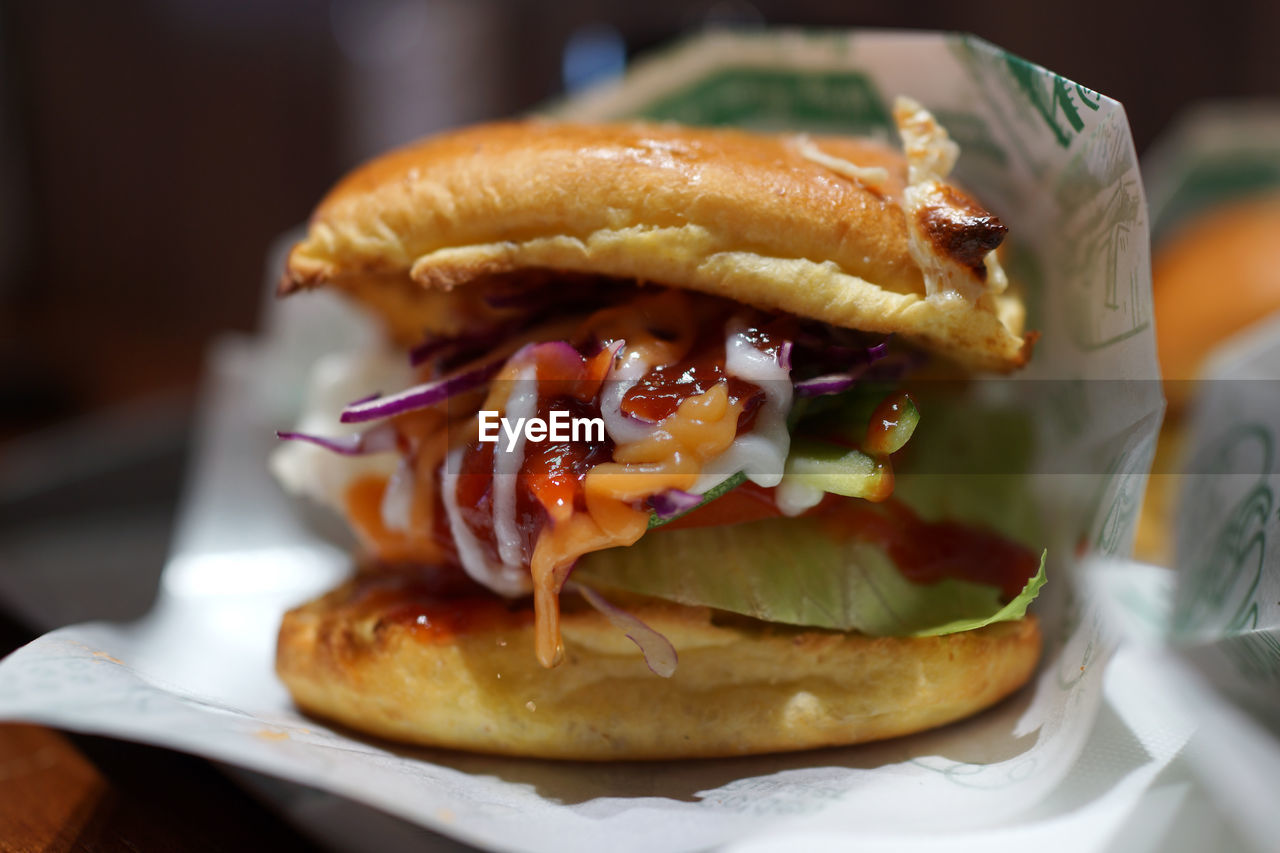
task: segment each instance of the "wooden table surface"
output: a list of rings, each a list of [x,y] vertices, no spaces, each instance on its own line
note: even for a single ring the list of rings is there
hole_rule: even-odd
[[[206,761],[173,751],[105,738],[70,734],[37,725],[0,724],[0,851],[178,851],[313,850],[317,847]],[[35,636],[0,612],[0,658]]]

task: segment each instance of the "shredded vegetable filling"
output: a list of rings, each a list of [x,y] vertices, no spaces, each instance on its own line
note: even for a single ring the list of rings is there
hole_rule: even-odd
[[[759,477],[781,473],[787,442],[785,418],[790,396],[759,378],[778,379],[789,389],[788,373],[779,366],[780,345],[728,312],[731,306],[666,290],[591,314],[576,329],[569,342],[534,343],[514,354],[491,387],[482,409],[499,411],[508,419],[537,415],[546,419],[553,409],[603,417],[607,433],[605,442],[515,442],[511,449],[484,444],[475,436],[451,453],[442,482],[449,522],[463,567],[474,579],[506,595],[531,591],[534,597],[536,653],[543,665],[553,666],[562,656],[558,625],[558,596],[578,557],[593,551],[633,544],[649,529],[648,497],[673,489],[687,491],[702,485],[712,462],[726,456],[744,434],[752,434],[767,451],[755,451]],[[729,459],[725,477],[741,470],[739,460]],[[733,370],[736,361],[755,365],[755,370]]]
[[[824,432],[815,425],[842,424],[867,401],[857,397],[864,381],[899,379],[907,364],[887,355],[886,341],[792,317],[767,314],[724,300],[673,289],[633,287],[608,291],[613,304],[561,303],[516,325],[498,309],[500,323],[487,356],[475,337],[427,342],[413,353],[420,385],[354,401],[343,410],[342,421],[367,425],[362,432],[335,439],[300,433],[282,434],[342,455],[395,454],[381,472],[365,463],[347,485],[343,501],[347,516],[368,552],[383,564],[421,566],[509,598],[533,596],[536,657],[548,668],[562,660],[559,598],[580,558],[589,553],[633,545],[654,526],[676,531],[798,514],[832,517],[832,501],[884,502],[894,490],[890,456],[909,439],[917,416],[909,397],[897,390],[863,413],[858,427]],[[584,440],[511,432],[496,442],[482,439],[482,412],[511,422],[550,421],[553,412],[603,423],[603,435]],[[668,676],[676,664],[671,644],[582,584],[569,585],[638,642],[652,671]],[[805,412],[820,415],[806,429]]]

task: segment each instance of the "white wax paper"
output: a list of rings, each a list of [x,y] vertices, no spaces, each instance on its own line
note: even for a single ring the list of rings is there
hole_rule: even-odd
[[[1244,706],[1263,711],[1280,728],[1280,604],[1280,513],[1280,314],[1259,319],[1218,346],[1204,364],[1185,423],[1186,445],[1178,485],[1178,509],[1174,528],[1176,583],[1164,634],[1182,656],[1193,661],[1202,678]],[[1163,242],[1177,242],[1180,225],[1218,206],[1280,193],[1280,101],[1226,101],[1201,104],[1181,118],[1153,149],[1148,168],[1153,177],[1153,211]],[[1225,299],[1232,298],[1235,281],[1205,282]]]
[[[1121,395],[1106,380],[1155,379],[1145,203],[1123,109],[1102,96],[971,38],[921,34],[776,33],[709,37],[674,48],[638,69],[620,86],[559,106],[562,113],[580,116],[629,115],[807,130],[889,133],[888,109],[895,93],[911,94],[936,113],[963,147],[957,174],[1012,226],[1010,272],[1027,288],[1031,325],[1043,333],[1029,377],[1060,379],[1048,404],[1034,408],[1039,448],[1035,486],[1048,537],[1050,583],[1038,607],[1047,637],[1044,659],[1032,686],[985,714],[936,732],[855,748],[717,761],[587,764],[519,760],[390,747],[299,716],[271,672],[275,631],[282,611],[331,586],[349,569],[343,550],[320,539],[265,473],[273,430],[288,425],[306,367],[319,352],[369,335],[319,297],[285,306],[261,340],[229,339],[213,353],[194,471],[173,555],[154,612],[136,625],[78,625],[48,634],[0,663],[0,715],[171,746],[345,795],[476,845],[517,851],[692,850],[715,846],[904,849],[941,845],[1025,850],[1029,844],[1099,850],[1124,833],[1147,787],[1174,756],[1190,730],[1183,720],[1153,711],[1132,693],[1138,676],[1113,687],[1130,699],[1103,705],[1103,671],[1113,646],[1101,632],[1096,605],[1074,581],[1079,555],[1127,553],[1163,404],[1154,382],[1135,382]]]
[[[1280,552],[1274,545],[1280,533],[1276,494],[1280,493],[1280,316],[1273,313],[1219,344],[1203,366],[1188,410],[1173,428],[1184,430],[1182,458],[1173,462],[1177,512],[1168,529],[1177,546],[1171,569],[1112,559],[1095,560],[1082,569],[1095,599],[1105,607],[1104,622],[1121,633],[1146,676],[1150,700],[1183,716],[1196,727],[1181,760],[1224,816],[1237,843],[1261,852],[1275,849],[1280,835],[1280,813],[1274,806],[1280,778]],[[1228,101],[1198,104],[1161,137],[1143,165],[1150,182],[1157,246],[1181,240],[1180,227],[1215,207],[1280,191],[1280,102]],[[1232,298],[1235,281],[1205,281],[1222,298]],[[1222,848],[1224,838],[1207,836],[1201,848]]]

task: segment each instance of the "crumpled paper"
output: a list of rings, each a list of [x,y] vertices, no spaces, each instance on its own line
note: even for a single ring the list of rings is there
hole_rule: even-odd
[[[1211,363],[1190,424],[1190,455],[1179,502],[1175,566],[1179,574],[1168,637],[1218,689],[1280,721],[1280,587],[1280,553],[1275,546],[1280,530],[1280,320],[1276,318],[1219,351]]]
[[[1033,486],[1048,538],[1050,584],[1037,606],[1047,636],[1044,658],[1032,685],[994,710],[941,730],[863,747],[728,760],[591,764],[518,760],[395,747],[353,736],[297,714],[271,670],[275,629],[283,610],[330,587],[349,569],[344,550],[317,536],[265,473],[274,430],[289,424],[306,367],[325,346],[340,350],[372,333],[319,295],[274,309],[268,332],[259,339],[230,338],[213,352],[190,491],[155,610],[138,624],[83,624],[48,634],[0,662],[0,716],[163,744],[341,794],[474,845],[512,851],[764,849],[794,845],[888,849],[965,845],[1025,850],[1028,843],[1100,850],[1124,832],[1149,785],[1178,751],[1190,731],[1183,721],[1150,712],[1123,682],[1104,703],[1103,675],[1114,647],[1087,587],[1076,584],[1077,560],[1088,554],[1127,554],[1162,411],[1152,335],[1146,205],[1124,111],[1116,102],[974,38],[947,35],[782,32],[707,36],[680,44],[634,69],[621,84],[557,106],[558,114],[576,117],[640,116],[694,122],[890,136],[889,104],[896,93],[910,94],[936,113],[963,148],[956,175],[1014,228],[1008,268],[1027,290],[1030,326],[1044,333],[1026,378],[1054,391],[1032,407],[1038,443]]]
[[[1259,711],[1275,720],[1280,701],[1280,554],[1274,546],[1280,523],[1280,314],[1259,321],[1219,345],[1204,364],[1185,423],[1186,439],[1179,467],[1174,561],[1177,583],[1162,605],[1162,638],[1193,664],[1202,679],[1239,704]],[[1187,112],[1157,143],[1145,166],[1153,185],[1152,215],[1157,224],[1159,241],[1177,241],[1179,226],[1201,213],[1242,200],[1280,194],[1280,101],[1226,101],[1204,103]],[[1217,282],[1225,299],[1230,297],[1232,282]]]
[[[1275,791],[1280,789],[1280,554],[1274,545],[1280,533],[1280,458],[1280,315],[1273,314],[1221,343],[1204,364],[1181,423],[1180,457],[1170,462],[1177,508],[1168,530],[1175,546],[1169,568],[1112,559],[1093,560],[1081,570],[1104,612],[1103,623],[1118,633],[1146,673],[1151,699],[1180,713],[1195,729],[1181,760],[1223,816],[1241,848],[1273,850],[1280,835],[1280,813],[1275,808]],[[1186,113],[1156,143],[1143,166],[1151,188],[1151,212],[1157,244],[1179,240],[1179,227],[1215,207],[1280,191],[1280,101],[1204,102]],[[1231,282],[1210,283],[1229,299]]]

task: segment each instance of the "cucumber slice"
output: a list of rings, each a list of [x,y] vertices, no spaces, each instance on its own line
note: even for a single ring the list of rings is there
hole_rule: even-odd
[[[698,509],[729,492],[746,481],[746,473],[738,472],[720,483],[703,494],[701,502],[684,512],[664,518],[659,517],[656,513],[651,512],[648,524],[648,529],[659,527]]]
[[[912,398],[905,393],[898,392],[887,397],[879,403],[871,415],[862,448],[872,455],[882,456],[896,452],[907,443],[919,422],[919,412]]]
[[[893,487],[892,470],[886,457],[875,458],[859,450],[813,440],[794,440],[787,460],[784,477],[784,483],[830,493],[881,501]]]

